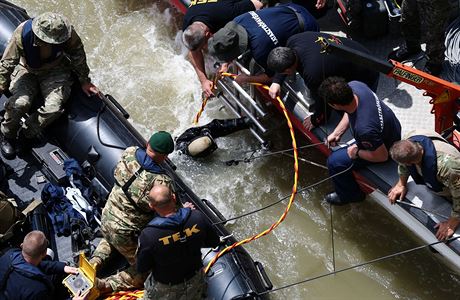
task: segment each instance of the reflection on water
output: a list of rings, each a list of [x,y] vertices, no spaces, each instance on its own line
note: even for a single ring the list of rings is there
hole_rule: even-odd
[[[194,72],[178,42],[178,29],[181,23],[180,17],[166,2],[113,0],[99,1],[21,0],[14,3],[25,7],[31,16],[47,11],[63,12],[69,18],[84,41],[93,80],[104,92],[112,94],[130,113],[134,123],[145,137],[155,130],[168,130],[176,136],[191,125],[191,121],[200,105],[200,87]],[[220,150],[208,159],[197,161],[173,153],[171,157],[183,178],[200,197],[211,199],[226,217],[237,215],[268,204],[290,193],[293,175],[291,159],[286,157],[270,157],[231,167],[225,166],[224,161],[242,156],[247,149],[258,148],[257,141],[248,134],[242,132],[218,140]],[[460,299],[459,276],[451,272],[427,249],[314,281],[274,293],[272,298],[319,299]],[[248,245],[247,248],[254,258],[263,263],[276,287],[332,271],[332,253],[330,209],[322,200],[323,195],[332,188],[328,183],[299,194],[286,220],[271,234]],[[339,269],[420,245],[419,241],[374,202],[366,202],[333,209],[333,216],[336,268]],[[238,239],[266,229],[281,215],[286,201],[262,212],[234,221],[229,227]],[[299,187],[305,187],[327,176],[327,172],[314,166],[301,164]],[[230,118],[217,101],[211,101],[202,117],[203,124],[215,117]],[[277,149],[290,148],[288,129],[283,128],[271,135]],[[307,159],[324,163],[324,158],[311,148],[303,154]]]

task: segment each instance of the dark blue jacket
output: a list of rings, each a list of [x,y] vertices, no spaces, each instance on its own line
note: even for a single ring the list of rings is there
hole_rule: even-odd
[[[411,176],[417,184],[425,184],[431,189],[436,192],[442,191],[444,185],[438,181],[437,176],[437,153],[435,147],[431,138],[424,136],[420,135],[416,135],[409,138],[409,140],[419,143],[424,149],[422,164],[422,171],[423,177],[418,173],[415,165],[411,165],[407,167],[409,171]]]
[[[234,21],[246,29],[248,36],[248,46],[255,61],[264,68],[268,75],[272,76],[273,72],[267,68],[266,63],[270,51],[276,47],[285,46],[288,39],[293,35],[303,31],[314,31],[319,31],[319,26],[313,16],[302,6],[291,3],[287,4],[282,4],[277,6],[243,14],[235,18]],[[303,19],[304,25],[302,30],[300,26],[298,17],[292,9],[298,12]]]
[[[39,266],[35,266],[25,261],[20,250],[16,249],[6,252],[0,259],[0,300],[8,299],[13,300],[31,300],[52,299],[52,295],[54,290],[53,284],[47,275],[56,274],[64,274],[64,270],[65,264],[61,262],[47,261],[42,261]]]

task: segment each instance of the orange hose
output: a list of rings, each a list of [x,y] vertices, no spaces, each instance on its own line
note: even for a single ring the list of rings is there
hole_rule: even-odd
[[[236,247],[241,245],[246,244],[259,238],[266,235],[279,226],[280,223],[284,221],[290,209],[295,198],[297,192],[298,176],[298,153],[294,130],[290,119],[284,104],[279,96],[275,99],[277,99],[285,117],[289,128],[292,141],[292,146],[294,154],[294,181],[290,198],[288,203],[283,213],[276,222],[273,223],[270,227],[259,233],[228,246],[222,250],[209,262],[204,271],[207,273],[213,265],[222,255]],[[268,86],[258,83],[249,83],[257,86],[263,86],[261,87],[267,90],[270,88]],[[221,76],[227,76],[235,78],[237,75],[229,73],[222,73]]]

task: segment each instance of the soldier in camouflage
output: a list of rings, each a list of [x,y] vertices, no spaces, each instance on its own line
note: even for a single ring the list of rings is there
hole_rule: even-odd
[[[125,150],[114,171],[115,184],[109,196],[106,204],[102,212],[101,227],[103,238],[94,253],[90,261],[96,268],[104,263],[110,256],[114,249],[124,256],[130,265],[128,269],[104,279],[98,279],[96,285],[102,293],[143,287],[144,282],[148,274],[140,274],[136,272],[135,263],[135,258],[138,241],[138,236],[141,231],[154,216],[154,212],[149,206],[148,193],[154,185],[161,184],[173,187],[172,179],[168,176],[160,165],[174,149],[174,143],[170,134],[163,130],[152,135],[145,149],[137,147],[130,147]]]
[[[20,126],[21,118],[26,116],[39,94],[44,97],[44,103],[26,119],[24,126],[24,137],[29,138],[34,138],[40,135],[41,130],[58,118],[64,111],[63,107],[70,95],[73,82],[72,72],[76,75],[85,94],[99,94],[97,87],[91,83],[85,52],[80,38],[64,16],[48,12],[22,23],[16,28],[0,62],[0,94],[8,90],[13,94],[5,104],[5,115],[1,127],[2,138],[1,149],[4,156],[8,158],[13,158],[15,154],[14,146]]]
[[[406,60],[416,54],[420,53],[421,49],[420,45],[422,36],[422,24],[426,30],[425,34],[427,61],[425,67],[425,71],[436,76],[440,74],[442,70],[442,63],[444,60],[444,53],[445,49],[444,42],[444,33],[450,13],[450,7],[449,0],[403,0],[401,10],[401,30],[405,43],[389,54],[389,59],[393,59],[400,62]]]
[[[417,184],[425,184],[438,195],[443,196],[452,201],[452,210],[451,215],[447,221],[441,222],[436,225],[437,230],[436,237],[440,240],[444,240],[451,237],[460,223],[460,153],[455,147],[451,145],[436,132],[430,132],[414,131],[409,133],[407,139],[395,143],[390,149],[390,155],[398,164],[399,181],[396,184],[388,193],[389,200],[393,204],[399,199],[403,199],[407,192],[407,183],[409,174]]]

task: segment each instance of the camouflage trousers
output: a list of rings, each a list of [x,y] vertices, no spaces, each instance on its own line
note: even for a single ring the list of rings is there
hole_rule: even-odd
[[[100,242],[96,249],[90,262],[102,264],[110,257],[114,250],[118,251],[122,255],[124,256],[130,265],[127,269],[110,276],[105,279],[114,291],[118,291],[132,289],[142,289],[145,280],[148,274],[138,273],[136,270],[136,252],[138,244],[136,234],[131,231],[124,231],[124,232],[109,230],[102,228],[102,230],[104,237]]]
[[[426,53],[430,62],[438,64],[444,62],[444,53],[445,49],[444,40],[444,33],[450,13],[450,7],[449,0],[404,0],[402,3],[401,30],[404,38],[407,44],[417,46],[421,43],[422,35],[422,27],[426,30],[425,34],[426,46]]]
[[[10,89],[12,95],[5,104],[5,113],[4,120],[1,124],[1,131],[7,138],[15,138],[20,127],[21,118],[25,117],[33,105],[39,108],[26,119],[24,135],[29,138],[35,137],[47,126],[59,117],[64,111],[63,106],[69,97],[71,92],[71,87],[73,83],[70,70],[66,69],[54,69],[33,74],[19,64],[12,75],[12,83]],[[41,99],[40,93],[45,102],[40,106],[36,103]]]
[[[205,277],[204,273],[200,271],[194,276],[190,279],[182,283],[173,285],[160,283],[155,281],[151,273],[145,282],[145,291],[143,299],[145,300],[168,299],[186,300],[205,299],[207,291],[207,285],[205,281]]]

